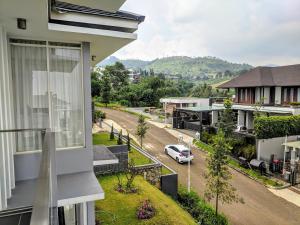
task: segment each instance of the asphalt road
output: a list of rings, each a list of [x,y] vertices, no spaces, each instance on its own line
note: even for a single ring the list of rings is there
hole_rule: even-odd
[[[300,208],[291,203],[290,203],[283,199],[274,195],[262,185],[239,173],[231,169],[233,176],[232,184],[238,191],[239,196],[243,198],[245,204],[237,203],[229,205],[221,205],[220,209],[229,219],[232,224],[237,225],[300,225]],[[187,165],[178,164],[171,158],[164,154],[163,147],[167,144],[177,143],[177,138],[176,138],[163,129],[150,124],[147,124],[150,128],[147,133],[146,137],[143,142],[147,150],[161,161],[175,170],[179,175],[179,182],[184,185],[187,184]],[[195,158],[191,166],[191,184],[193,189],[202,196],[205,188],[205,180],[204,176],[205,166],[205,154],[198,150],[194,150],[193,153]],[[113,120],[124,128],[128,129],[131,134],[135,133],[137,122],[137,117],[133,115],[124,112],[107,109],[101,109],[106,112],[107,118]]]

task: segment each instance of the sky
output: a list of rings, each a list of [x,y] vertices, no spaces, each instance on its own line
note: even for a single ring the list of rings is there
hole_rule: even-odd
[[[255,66],[264,65],[281,65],[296,64],[300,63],[300,0],[127,0],[121,9],[144,15],[146,16],[145,22],[141,23],[137,32],[138,39],[115,53],[114,55],[122,59],[134,59],[150,60],[170,56],[177,56],[184,55],[193,57],[202,56],[212,56],[239,63],[248,63]]]

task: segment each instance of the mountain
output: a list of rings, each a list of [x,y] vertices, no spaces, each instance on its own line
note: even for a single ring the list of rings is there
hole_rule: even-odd
[[[146,61],[134,59],[121,60],[113,56],[105,60],[100,63],[100,66],[110,65],[116,63],[114,62],[119,61],[124,64],[126,68],[131,69],[153,70],[156,73],[161,73],[171,75],[181,75],[184,77],[214,77],[218,73],[223,73],[227,71],[231,72],[236,73],[242,70],[248,70],[252,68],[252,66],[248,64],[243,64],[233,63],[214,57],[199,57],[175,56],[162,58],[151,61]]]
[[[146,65],[147,65],[152,61],[145,61],[137,59],[133,59],[121,60],[114,56],[110,56],[98,64],[98,66],[105,67],[107,65],[112,65],[116,62],[118,61],[125,65],[126,68],[131,69],[137,69],[139,68],[144,69]]]

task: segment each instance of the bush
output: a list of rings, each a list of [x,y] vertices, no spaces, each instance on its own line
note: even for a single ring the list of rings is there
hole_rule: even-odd
[[[100,111],[95,111],[95,116],[97,120],[101,118],[101,119],[105,119],[106,117],[106,113],[99,110]]]
[[[293,106],[300,106],[300,102],[291,102],[290,105]]]
[[[259,117],[255,118],[254,123],[254,125],[255,133],[258,139],[265,139],[278,137],[282,137],[288,135],[299,135],[300,133],[300,115],[296,115],[298,116],[277,116],[263,117]]]
[[[256,153],[256,147],[253,145],[249,144],[241,148],[239,154],[240,152],[240,155],[247,159],[249,161],[255,157]]]
[[[148,219],[152,218],[155,214],[155,209],[152,205],[150,201],[150,200],[146,199],[148,200],[144,200],[141,205],[137,210],[137,218],[140,219]]]
[[[215,210],[207,203],[202,199],[200,198],[196,192],[192,191],[190,193],[185,189],[187,188],[180,187],[178,193],[178,201],[182,206],[185,209],[200,223],[198,224],[213,225],[228,225],[228,221],[224,215],[220,214],[216,217],[215,212]]]

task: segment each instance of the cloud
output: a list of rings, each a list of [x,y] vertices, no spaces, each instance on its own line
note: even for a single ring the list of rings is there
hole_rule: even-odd
[[[243,0],[188,0],[184,1],[180,0],[127,0],[123,9],[139,13],[145,15],[146,19],[138,31],[138,40],[118,51],[116,55],[121,58],[129,58],[152,59],[174,55],[203,56],[210,55],[236,62],[246,62],[254,65],[275,64],[289,64],[300,63],[300,0]]]

